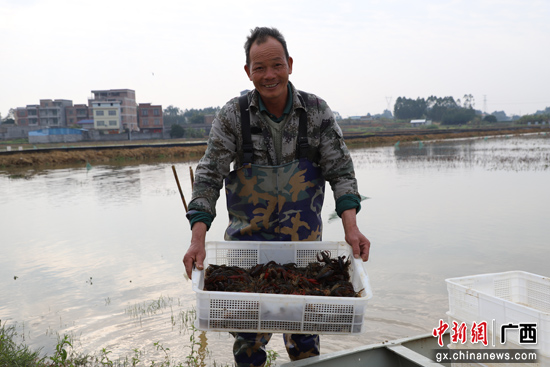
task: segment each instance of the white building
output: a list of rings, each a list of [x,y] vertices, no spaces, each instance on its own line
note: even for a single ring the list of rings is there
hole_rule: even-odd
[[[430,120],[422,119],[418,119],[416,120],[411,120],[410,122],[412,127],[415,127],[425,125],[431,125],[432,123],[432,121]]]
[[[121,104],[117,101],[104,102],[96,101],[92,101],[94,128],[101,131],[114,131],[118,132],[122,131],[121,116]]]

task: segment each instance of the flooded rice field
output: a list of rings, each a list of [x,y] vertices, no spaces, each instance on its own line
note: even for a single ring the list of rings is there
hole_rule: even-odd
[[[71,335],[75,349],[91,355],[107,349],[111,360],[132,357],[139,350],[141,360],[165,358],[164,349],[174,361],[184,362],[191,354],[209,366],[231,364],[232,337],[227,333],[201,332],[192,328],[195,298],[181,261],[189,243],[190,231],[170,164],[102,165],[20,172],[0,171],[0,321],[16,326],[28,345],[52,354],[59,335]],[[357,336],[321,336],[321,352],[327,353],[387,340],[431,332],[448,309],[445,278],[518,269],[550,277],[548,262],[550,255],[547,236],[550,214],[550,135],[534,135],[408,143],[394,146],[352,150],[361,194],[367,197],[358,216],[360,228],[372,242],[371,258],[366,265],[374,295],[366,310],[364,333]],[[326,220],[323,241],[343,241],[343,230],[339,220],[333,220],[334,203],[328,186],[324,214]],[[227,219],[223,194],[217,206],[218,216],[207,236],[210,241],[222,240]],[[195,168],[197,161],[175,164],[186,199],[191,197],[189,166]],[[280,354],[277,363],[288,362],[281,335],[275,335],[267,347]]]

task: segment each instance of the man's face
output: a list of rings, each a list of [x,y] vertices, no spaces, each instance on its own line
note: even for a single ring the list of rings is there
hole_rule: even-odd
[[[249,78],[253,83],[256,89],[260,94],[264,103],[286,103],[286,99],[287,87],[289,76],[292,72],[292,58],[286,59],[285,53],[282,44],[272,37],[268,37],[266,41],[260,44],[254,43],[250,49],[250,65],[245,65],[245,70]]]

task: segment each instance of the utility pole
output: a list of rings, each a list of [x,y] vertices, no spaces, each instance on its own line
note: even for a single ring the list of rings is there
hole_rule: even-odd
[[[486,95],[484,95],[483,110],[484,115],[487,115],[487,104]]]
[[[390,111],[391,111],[390,107],[391,109],[392,96],[386,96],[385,99],[386,97],[387,105],[387,110]]]

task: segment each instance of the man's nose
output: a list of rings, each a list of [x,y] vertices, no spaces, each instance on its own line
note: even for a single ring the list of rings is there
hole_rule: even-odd
[[[265,77],[267,78],[271,78],[275,77],[275,69],[271,67],[267,67]]]

